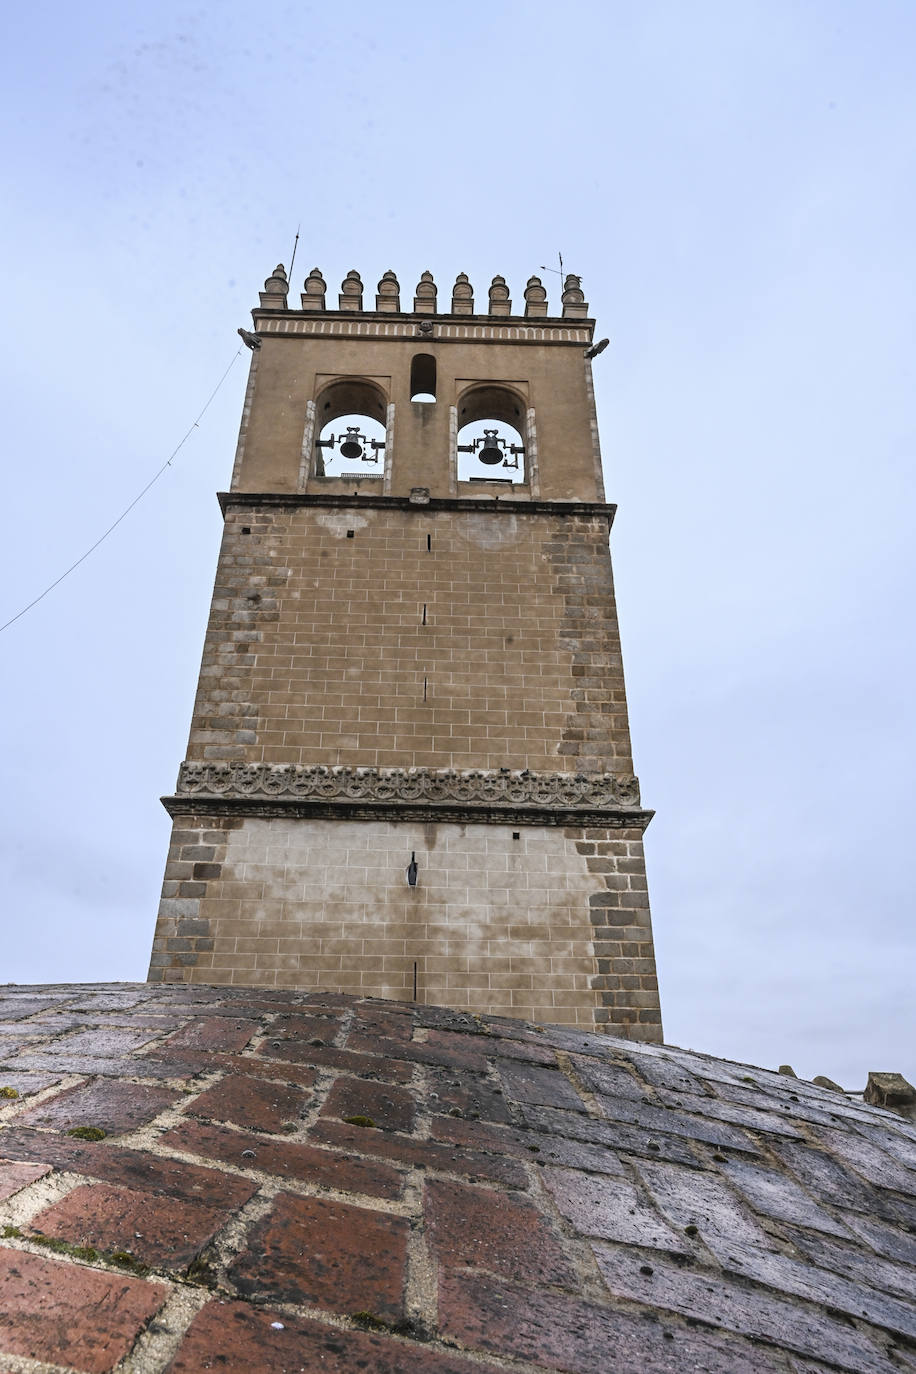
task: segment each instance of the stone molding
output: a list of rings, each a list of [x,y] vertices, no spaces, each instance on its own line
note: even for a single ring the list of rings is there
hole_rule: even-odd
[[[176,794],[162,800],[171,815],[202,809],[273,815],[286,814],[475,821],[646,827],[653,813],[641,809],[638,780],[634,776],[533,773],[515,770],[378,769],[373,767],[313,766],[235,762],[184,761],[180,768]]]
[[[344,312],[329,312],[321,317],[299,312],[256,309],[252,313],[257,334],[279,337],[339,337],[390,338],[416,341],[418,315],[399,316]],[[476,343],[503,342],[540,344],[555,342],[588,347],[592,339],[594,321],[588,319],[571,326],[567,320],[547,319],[535,325],[521,318],[492,321],[487,317],[463,317],[458,321],[443,316],[421,318],[434,321],[434,333],[428,337]]]
[[[337,492],[313,492],[309,493],[229,491],[216,494],[223,514],[231,507],[293,508],[309,506],[334,508],[345,507],[397,509],[424,513],[442,511],[483,511],[491,514],[548,515],[564,517],[599,516],[607,519],[610,529],[617,509],[617,504],[589,501],[518,500],[514,498],[473,496],[433,497],[421,502],[412,497],[353,492],[351,488]],[[347,487],[347,481],[341,481],[341,487]]]

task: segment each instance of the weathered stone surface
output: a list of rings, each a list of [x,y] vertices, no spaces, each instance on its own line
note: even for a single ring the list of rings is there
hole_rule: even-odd
[[[27,1096],[0,1098],[0,1219],[5,1227],[0,1275],[0,1369],[26,1351],[66,1369],[146,1368],[136,1340],[166,1290],[118,1265],[150,1264],[180,1295],[188,1331],[156,1332],[156,1316],[142,1348],[175,1350],[174,1369],[326,1369],[339,1374],[469,1374],[521,1364],[553,1374],[595,1374],[596,1370],[710,1374],[902,1374],[916,1347],[916,1211],[911,1128],[899,1117],[844,1097],[798,1080],[680,1050],[408,1003],[274,989],[115,987],[11,991],[9,1024],[29,1044],[30,1018],[15,1016],[17,999],[50,997],[67,1034],[46,1044],[50,1061],[109,1004],[129,1034],[132,1006],[147,1025],[161,1010],[169,1033],[116,1057],[81,1054],[87,1081],[66,1087],[49,1071],[40,1105]],[[99,1124],[113,1129],[102,1141],[67,1135]],[[705,1104],[738,1108],[740,1120],[703,1113]],[[36,1244],[42,1234],[62,1250],[51,1257]],[[237,1048],[254,1024],[259,1038]],[[204,1310],[190,1322],[195,1293]]]

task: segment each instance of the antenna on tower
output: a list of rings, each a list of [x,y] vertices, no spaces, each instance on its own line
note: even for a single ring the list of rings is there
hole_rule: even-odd
[[[292,253],[288,280],[291,284],[293,280],[293,269],[300,232],[301,222],[297,227]]]
[[[553,273],[560,275],[562,281],[564,278],[564,270],[562,253],[558,251],[559,270],[545,265],[541,265],[540,270],[543,271],[550,271]]]

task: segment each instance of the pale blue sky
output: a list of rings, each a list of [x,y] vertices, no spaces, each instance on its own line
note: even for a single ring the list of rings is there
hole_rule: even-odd
[[[85,4],[7,14],[2,85],[7,210],[1,228],[10,309],[4,336],[6,490],[0,620],[15,612],[90,544],[172,451],[232,358],[259,286],[302,227],[294,287],[317,264],[333,290],[353,266],[370,288],[390,266],[407,296],[426,267],[444,292],[463,270],[480,292],[500,272],[519,301],[526,278],[562,250],[612,345],[594,365],[609,498],[620,504],[613,542],[635,749],[645,803],[658,809],[646,842],[667,1035],[674,1043],[861,1085],[869,1067],[916,1073],[913,1001],[913,413],[916,10],[908,3],[797,0],[534,4],[301,4]],[[214,492],[228,485],[248,357],[243,358],[162,482],[83,568],[0,638],[6,769],[0,854],[5,925],[0,980],[144,977],[169,826],[157,796],[171,790],[184,749],[220,529]]]

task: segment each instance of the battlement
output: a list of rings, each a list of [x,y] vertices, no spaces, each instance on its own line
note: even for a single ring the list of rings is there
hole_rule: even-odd
[[[474,288],[465,273],[459,273],[452,288],[449,308],[440,309],[437,286],[431,273],[424,270],[415,288],[412,307],[402,305],[400,284],[394,272],[387,270],[377,284],[374,307],[366,299],[362,279],[355,269],[349,271],[341,283],[337,308],[329,307],[327,284],[319,268],[313,268],[305,279],[299,309],[289,305],[290,286],[284,265],[280,263],[266,280],[253,314],[256,324],[264,317],[279,313],[296,316],[356,316],[366,317],[393,316],[415,323],[417,334],[432,335],[435,329],[434,318],[484,322],[498,321],[516,325],[542,320],[568,324],[574,322],[584,327],[584,334],[579,331],[569,341],[579,342],[589,337],[593,325],[578,275],[565,275],[560,300],[560,313],[551,314],[546,288],[538,276],[529,277],[523,292],[524,311],[514,314],[510,290],[503,275],[494,276],[487,291],[486,310],[478,310],[475,305]],[[538,342],[545,336],[538,330]]]

